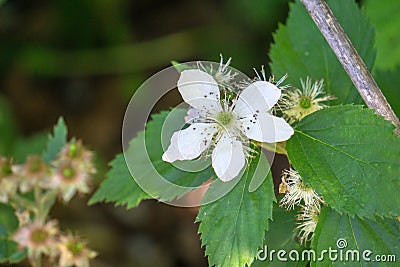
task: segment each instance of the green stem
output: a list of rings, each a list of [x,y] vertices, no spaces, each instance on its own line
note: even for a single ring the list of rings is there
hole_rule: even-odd
[[[44,223],[46,218],[47,214],[44,214],[43,210],[42,201],[43,196],[42,191],[42,189],[38,187],[35,187],[34,190],[34,194],[35,202],[37,206],[37,209],[35,215],[35,219],[40,221]]]
[[[35,213],[38,211],[38,208],[35,202],[30,201],[29,199],[22,197],[21,196],[17,194],[14,194],[10,196],[10,200],[11,204],[17,208],[22,207],[23,207]]]
[[[53,190],[49,190],[44,193],[41,198],[38,202],[40,213],[38,214],[39,218],[43,219],[44,220],[46,219],[48,215],[56,200],[56,198],[58,194],[58,190],[56,189],[51,189]]]
[[[42,265],[41,259],[41,255],[42,254],[38,253],[35,258],[35,260],[33,264],[33,267],[41,267]]]

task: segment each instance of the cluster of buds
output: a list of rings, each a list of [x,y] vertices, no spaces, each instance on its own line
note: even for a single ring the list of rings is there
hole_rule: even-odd
[[[27,249],[28,258],[32,266],[39,266],[43,256],[47,256],[50,262],[58,261],[57,266],[64,267],[76,266],[79,267],[89,267],[89,260],[95,257],[98,254],[88,248],[86,242],[81,240],[80,238],[69,233],[65,234],[59,230],[57,221],[53,220],[46,222],[36,220],[27,222],[25,219],[20,220],[20,227],[12,237],[12,240],[16,242],[21,249]],[[18,217],[26,217],[24,215]]]
[[[319,214],[321,209],[321,205],[325,204],[322,197],[317,194],[312,188],[304,184],[302,179],[298,172],[292,168],[284,171],[281,179],[281,183],[279,187],[279,193],[285,194],[280,202],[280,206],[289,210],[293,209],[297,206],[301,207],[297,216],[298,224],[297,228],[299,231],[299,239],[302,244],[312,240],[317,223]]]
[[[58,227],[57,221],[48,219],[48,214],[54,204],[57,197],[65,202],[69,202],[76,193],[90,193],[89,185],[96,170],[93,163],[93,153],[89,151],[83,146],[81,141],[72,140],[64,146],[53,162],[45,162],[41,156],[35,155],[29,155],[24,164],[13,164],[10,159],[0,157],[0,202],[9,204],[15,208],[19,223],[19,227],[11,237],[21,249],[26,249],[30,263],[34,266],[40,266],[42,256],[47,256],[49,260],[53,261],[58,258],[58,266],[64,267],[71,266],[85,267],[89,265],[89,259],[94,258],[97,254],[88,248],[85,242],[71,234],[65,234]],[[31,191],[33,198],[26,197]]]
[[[93,158],[93,153],[85,149],[80,141],[73,141],[65,145],[65,146],[54,161],[50,163],[46,163],[41,156],[35,155],[28,156],[24,164],[13,165],[10,159],[0,157],[0,202],[6,203],[9,202],[9,198],[15,196],[16,192],[25,193],[35,190],[56,190],[64,201],[68,202],[77,192],[84,193],[89,193],[89,184],[94,173],[95,169],[92,162]]]

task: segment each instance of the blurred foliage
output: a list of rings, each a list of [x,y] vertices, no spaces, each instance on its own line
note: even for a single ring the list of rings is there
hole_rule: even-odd
[[[6,100],[0,97],[0,155],[7,156],[11,157],[15,163],[19,163],[25,160],[26,156],[30,154],[40,154],[44,151],[43,147],[44,148],[47,142],[47,133],[43,132],[38,132],[26,137],[22,135],[16,125],[15,118],[14,114],[13,114],[9,104]]]
[[[39,132],[27,137],[25,137],[20,133],[18,128],[16,125],[15,117],[12,111],[8,102],[4,98],[0,97],[0,155],[8,156],[12,157],[12,158],[15,163],[19,163],[25,160],[26,156],[30,154],[41,154],[45,145],[47,141],[47,137],[45,133]]]
[[[250,2],[242,0],[216,2],[208,1],[177,1],[166,3],[161,1],[155,2],[118,0],[112,1],[103,0],[94,2],[87,0],[57,0],[55,1],[43,1],[35,5],[19,1],[5,3],[0,13],[6,19],[1,26],[2,48],[8,56],[2,60],[0,67],[4,70],[16,65],[29,74],[47,78],[89,75],[120,74],[128,75],[165,66],[172,58],[181,61],[197,59],[208,60],[218,60],[219,53],[234,57],[238,68],[267,63],[267,57],[260,58],[260,54],[266,55],[271,33],[279,20],[283,20],[287,11],[287,0]],[[252,49],[242,49],[247,47]]]
[[[14,140],[17,133],[15,122],[15,119],[9,106],[9,104],[4,98],[0,97],[0,154],[2,155],[6,155],[10,153],[12,149],[13,143]]]
[[[400,84],[400,64],[395,70],[391,71],[376,70],[374,75],[377,82],[383,93],[395,112],[399,118],[400,114],[400,89],[398,85]]]
[[[374,76],[383,93],[397,115],[400,116],[400,89],[397,85],[400,80],[400,36],[398,33],[398,29],[400,25],[400,17],[390,15],[392,14],[400,14],[400,2],[387,0],[365,0],[365,11],[374,25],[376,32],[375,45],[377,49],[377,56],[374,71]]]
[[[398,33],[400,22],[400,17],[394,14],[400,14],[400,1],[382,0],[366,0],[365,5],[365,10],[374,25],[376,29],[376,45],[377,51],[376,68],[382,70],[393,70],[395,67],[400,65],[400,36]]]

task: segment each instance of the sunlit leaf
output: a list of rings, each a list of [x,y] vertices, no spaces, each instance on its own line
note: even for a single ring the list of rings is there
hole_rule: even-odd
[[[393,134],[394,126],[371,110],[358,106],[350,106],[333,107],[318,111],[308,116],[298,123],[294,135],[287,143],[288,156],[291,162],[302,177],[305,183],[311,185],[325,200],[335,210],[362,217],[389,216],[400,215],[400,198],[395,197],[400,187],[400,137]]]

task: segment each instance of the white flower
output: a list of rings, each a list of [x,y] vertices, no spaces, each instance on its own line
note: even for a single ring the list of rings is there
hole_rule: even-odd
[[[191,123],[193,122],[200,117],[200,114],[198,110],[194,108],[190,108],[187,112],[186,116],[184,117],[185,123]]]
[[[300,120],[310,114],[314,112],[322,109],[327,106],[320,102],[323,102],[335,99],[335,97],[330,95],[325,95],[324,89],[324,81],[322,80],[312,83],[312,81],[308,76],[305,83],[301,80],[302,89],[294,88],[294,90],[287,90],[282,94],[282,98],[279,103],[279,106],[283,114],[285,119],[291,124],[295,122]]]
[[[266,81],[257,81],[249,85],[233,100],[229,100],[227,96],[221,101],[218,83],[211,75],[198,69],[184,70],[178,81],[178,89],[185,102],[198,111],[198,115],[188,128],[175,132],[171,139],[171,144],[162,156],[163,161],[172,162],[179,160],[191,160],[200,156],[208,149],[212,150],[212,165],[218,177],[223,181],[229,181],[236,178],[245,165],[249,149],[249,140],[272,143],[287,140],[293,133],[292,127],[281,118],[275,117],[268,112],[275,105],[281,95],[281,91],[274,85]]]

